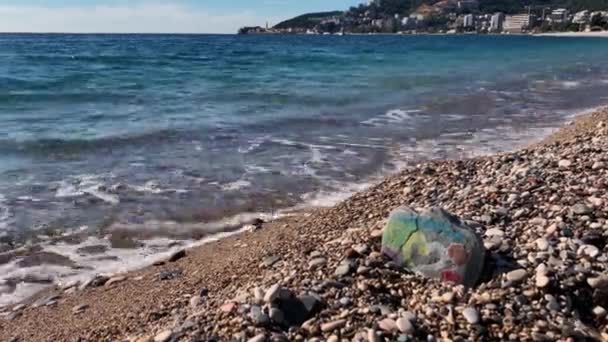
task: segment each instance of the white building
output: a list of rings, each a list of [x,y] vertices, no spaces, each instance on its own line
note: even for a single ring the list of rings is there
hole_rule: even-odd
[[[590,18],[589,11],[587,10],[583,10],[585,11],[581,11],[574,14],[572,22],[576,24],[585,24],[589,22]]]
[[[512,15],[506,16],[503,26],[503,31],[510,33],[521,33],[525,30],[529,28],[532,21],[531,15],[527,14],[520,14],[516,15]]]
[[[464,16],[463,21],[463,27],[466,28],[473,28],[474,26],[474,18],[473,14],[468,14]]]
[[[490,23],[490,31],[495,32],[501,32],[503,28],[503,25],[505,17],[503,13],[495,13],[495,14],[491,16]]]
[[[551,22],[559,23],[567,21],[568,17],[568,10],[563,8],[561,8],[552,11],[550,17]]]

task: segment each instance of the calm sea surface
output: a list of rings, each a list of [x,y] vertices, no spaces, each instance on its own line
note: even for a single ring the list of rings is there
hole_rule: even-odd
[[[167,251],[179,240],[183,245],[218,232],[231,232],[261,213],[269,214],[289,207],[326,203],[408,163],[426,159],[459,158],[509,149],[545,134],[576,112],[608,102],[608,39],[510,36],[266,36],[156,35],[0,35],[0,241],[0,250],[11,250],[26,243],[44,258],[0,257],[0,306],[44,286],[89,274],[134,268]]]

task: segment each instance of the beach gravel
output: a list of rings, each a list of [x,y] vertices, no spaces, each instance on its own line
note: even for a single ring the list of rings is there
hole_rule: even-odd
[[[606,312],[608,305],[608,174],[603,161],[608,153],[608,136],[604,122],[608,122],[608,110],[604,109],[583,116],[540,142],[512,152],[461,160],[430,161],[413,165],[333,207],[308,210],[264,224],[262,228],[187,251],[189,256],[164,265],[148,268],[126,275],[129,280],[102,287],[111,277],[86,282],[74,292],[56,297],[52,306],[33,307],[32,303],[44,303],[55,294],[52,289],[26,301],[20,311],[7,307],[0,325],[0,340],[45,341],[136,341],[153,333],[154,340],[197,341],[321,341],[332,340],[345,341],[599,341],[608,339]],[[481,279],[472,287],[458,286],[411,273],[391,262],[380,253],[382,230],[390,213],[399,206],[418,208],[441,207],[459,217],[483,237],[487,250]],[[204,287],[209,292],[194,306],[189,300]],[[92,306],[75,316],[71,310],[86,302]]]

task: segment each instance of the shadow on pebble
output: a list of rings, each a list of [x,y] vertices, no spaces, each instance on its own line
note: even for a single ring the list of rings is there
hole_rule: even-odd
[[[509,272],[518,268],[520,268],[516,262],[512,255],[495,253],[488,251],[486,251],[483,270],[479,279],[477,283],[477,287],[483,283],[486,283],[498,278],[501,274]]]

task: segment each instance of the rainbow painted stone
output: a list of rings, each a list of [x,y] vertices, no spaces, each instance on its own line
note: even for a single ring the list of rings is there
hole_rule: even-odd
[[[409,208],[401,207],[392,212],[383,233],[382,242],[382,252],[403,267],[428,277],[437,278],[449,282],[471,286],[475,285],[482,271],[485,255],[485,249],[481,239],[474,230],[464,224],[456,217],[441,208],[430,208],[419,213]]]

